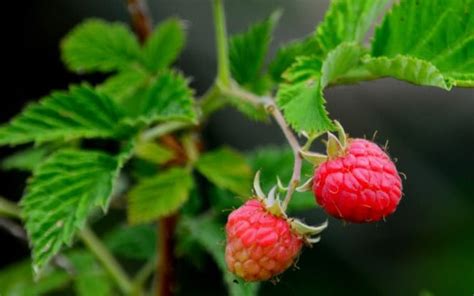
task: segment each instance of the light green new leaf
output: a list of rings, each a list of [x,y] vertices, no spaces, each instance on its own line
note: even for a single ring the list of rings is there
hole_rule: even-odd
[[[74,288],[77,296],[88,296],[92,295],[97,296],[107,296],[112,295],[113,289],[112,281],[104,269],[98,264],[96,260],[91,254],[84,251],[75,251],[67,256],[72,263],[75,272],[74,283]]]
[[[136,156],[140,158],[156,164],[163,164],[170,160],[174,157],[174,152],[171,150],[163,146],[153,142],[138,142],[135,147],[135,152]]]
[[[322,68],[321,82],[323,89],[331,83],[337,81],[337,79],[345,74],[355,67],[359,64],[360,58],[364,50],[356,44],[351,42],[346,42],[339,45],[328,53],[323,63]]]
[[[5,296],[31,296],[44,295],[65,288],[71,280],[70,276],[64,271],[51,268],[47,268],[39,279],[35,281],[31,269],[31,262],[27,260],[3,268],[0,272],[0,295]]]
[[[156,250],[156,233],[155,228],[151,225],[138,225],[134,226],[122,226],[113,230],[113,231],[107,234],[104,239],[106,245],[113,253],[125,258],[143,260],[149,260],[154,257]]]
[[[138,98],[141,99],[136,111],[131,111],[131,117],[136,117],[130,120],[132,124],[137,122],[143,122],[147,125],[157,121],[162,121],[173,120],[189,122],[196,122],[197,116],[193,96],[193,92],[188,86],[188,82],[180,73],[169,71],[162,72],[150,82],[148,88],[144,89]]]
[[[101,152],[63,149],[58,151],[37,167],[26,189],[26,193],[21,202],[22,213],[32,249],[33,267],[37,273],[61,248],[65,244],[70,244],[77,229],[83,228],[88,216],[99,206],[103,211],[107,209],[117,175],[125,159],[126,155],[122,154],[116,158]]]
[[[451,83],[456,86],[474,87],[474,16],[473,12],[474,0],[447,1],[443,0],[421,1],[402,0],[399,4],[395,4],[391,11],[386,15],[381,26],[376,29],[375,36],[372,45],[372,56],[377,57],[387,57],[391,59],[376,60],[375,63],[389,63],[396,64],[391,68],[382,68],[384,76],[392,76],[418,84],[435,85],[449,90]],[[421,69],[430,73],[419,76],[413,72]],[[438,71],[443,75],[445,83],[439,81]],[[401,63],[406,63],[406,65],[396,65]]]
[[[262,69],[272,36],[273,30],[281,14],[281,11],[276,11],[269,17],[263,21],[253,25],[245,32],[231,37],[229,43],[229,55],[231,71],[233,77],[240,85],[251,85],[259,80]]]
[[[31,147],[24,150],[18,152],[3,159],[0,163],[0,167],[5,170],[19,170],[28,172],[33,170],[36,166],[40,164],[48,154],[51,150],[46,147]]]
[[[180,20],[175,18],[171,18],[159,24],[155,29],[151,36],[147,40],[143,49],[143,63],[150,71],[155,72],[158,70],[163,69],[167,67],[174,62],[184,46],[186,37],[184,29],[184,23]]]
[[[370,27],[374,22],[383,10],[388,0],[332,0],[323,20],[319,25],[315,33],[319,49],[323,53],[327,53],[343,42],[349,42],[362,43]]]
[[[205,154],[197,161],[196,166],[197,170],[218,187],[229,190],[236,194],[243,196],[249,196],[251,188],[252,171],[244,156],[235,151],[228,148],[221,148],[221,149],[209,152]]]
[[[108,72],[122,69],[128,67],[130,64],[139,62],[140,58],[140,48],[137,40],[134,35],[125,25],[118,23],[109,23],[96,19],[90,19],[80,24],[71,31],[64,39],[61,45],[62,53],[62,57],[66,65],[70,70],[81,73],[84,72]]]
[[[181,168],[173,168],[154,177],[145,179],[132,188],[129,195],[128,218],[131,224],[145,223],[153,221],[161,217],[174,213],[186,202],[189,197],[190,191],[193,185],[193,180],[188,170]]]
[[[318,56],[318,45],[315,36],[310,36],[302,40],[294,41],[283,46],[279,48],[274,59],[272,61],[269,66],[269,73],[274,82],[282,82],[282,74],[295,62],[297,57],[302,56]]]
[[[97,91],[113,99],[116,103],[122,104],[128,99],[136,93],[141,87],[145,86],[148,79],[148,75],[145,71],[138,67],[134,67],[132,68],[128,68],[110,77],[101,84],[96,87]]]
[[[224,231],[224,226],[219,224],[215,218],[209,214],[195,219],[184,218],[181,225],[189,232],[189,236],[204,248],[213,258],[223,274],[223,279],[228,288],[229,295],[234,296],[252,296],[257,295],[259,287],[259,283],[246,283],[239,279],[228,271],[224,256],[225,252],[224,245],[225,240]]]
[[[121,136],[123,132],[116,128],[117,122],[122,119],[122,113],[111,99],[98,93],[87,85],[72,87],[69,92],[53,92],[50,96],[43,99],[38,103],[31,104],[20,114],[13,118],[11,122],[5,125],[0,127],[0,145],[10,144],[15,145],[31,142],[42,142],[56,140],[62,140],[82,138],[117,138]]]

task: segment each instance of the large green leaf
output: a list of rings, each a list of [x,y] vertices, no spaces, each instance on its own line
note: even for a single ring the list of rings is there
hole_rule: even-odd
[[[242,196],[247,196],[250,194],[252,175],[252,171],[244,156],[228,148],[223,148],[218,150],[212,151],[205,154],[200,158],[196,164],[196,169],[217,186]]]
[[[79,86],[71,87],[70,92],[53,92],[50,96],[43,99],[38,103],[32,104],[25,109],[22,113],[18,115],[9,123],[0,127],[0,145],[8,144],[13,145],[21,144],[29,142],[41,142],[55,140],[63,140],[81,138],[118,138],[123,132],[117,129],[117,122],[122,119],[122,113],[111,99],[106,96],[99,94],[87,85]]]
[[[66,272],[51,268],[47,268],[43,273],[41,277],[35,281],[31,269],[31,262],[27,260],[3,268],[0,272],[0,295],[5,296],[34,296],[43,295],[65,288],[71,280],[70,276]]]
[[[327,53],[343,42],[349,42],[362,43],[370,27],[374,22],[383,10],[388,0],[332,0],[323,20],[317,28],[315,35],[319,48],[322,53]]]
[[[85,251],[75,251],[68,255],[68,257],[72,263],[75,272],[74,283],[74,288],[77,296],[88,296],[92,295],[97,296],[106,296],[113,295],[113,284],[109,276],[102,267],[91,254]]]
[[[88,216],[99,206],[104,212],[108,207],[116,178],[124,160],[123,156],[113,157],[102,152],[73,150],[65,149],[57,152],[36,168],[32,178],[27,186],[26,193],[21,202],[22,213],[32,249],[33,266],[36,273],[59,251],[64,244],[71,244],[76,230],[84,226]]]
[[[167,67],[175,60],[181,51],[185,43],[185,38],[184,23],[180,20],[175,18],[171,18],[159,24],[155,29],[151,36],[147,40],[143,49],[143,62],[148,69],[154,72]]]
[[[251,26],[246,32],[230,37],[229,55],[231,71],[233,78],[242,85],[253,85],[260,79],[262,69],[272,36],[273,30],[281,14],[278,10],[266,19]]]
[[[144,260],[149,260],[154,257],[156,250],[156,231],[154,226],[150,225],[136,225],[134,226],[121,226],[115,229],[106,235],[104,239],[106,245],[113,253],[125,258]]]
[[[325,108],[325,100],[323,96],[323,92],[324,88],[352,69],[358,64],[362,50],[360,47],[353,43],[342,43],[328,53],[322,64],[318,56],[310,56],[297,58],[296,62],[285,72],[284,77],[289,81],[281,85],[277,96],[277,104],[283,109],[286,120],[298,132],[305,131],[309,133],[317,133],[332,130],[334,126]]]
[[[451,83],[455,86],[474,86],[474,16],[472,12],[474,5],[474,0],[463,0],[449,1],[443,0],[421,1],[403,0],[394,6],[384,19],[382,25],[376,29],[375,36],[372,45],[372,56],[377,57],[388,57],[388,59],[375,60],[369,59],[368,62],[378,64],[383,63],[382,68],[378,70],[378,75],[391,76],[418,84],[434,85],[448,89]],[[420,70],[430,72],[424,75],[419,75],[413,72]],[[444,78],[444,84],[440,79],[439,72]],[[386,67],[387,63],[392,63],[393,67]],[[375,69],[376,65],[370,68]]]
[[[80,24],[71,31],[63,40],[61,46],[63,59],[68,68],[77,72],[95,72],[93,71],[108,72],[122,69],[140,60],[140,47],[133,33],[125,26],[119,23],[109,23],[96,19],[91,19]]]
[[[190,191],[193,185],[193,180],[188,170],[181,168],[173,168],[154,177],[143,180],[130,190],[129,195],[128,220],[133,224],[150,222],[177,211],[185,203],[189,197]]]
[[[223,226],[216,221],[212,215],[208,215],[192,219],[188,218],[184,218],[181,225],[188,231],[188,235],[197,242],[211,255],[222,272],[224,281],[228,287],[229,295],[234,296],[248,296],[257,295],[259,286],[259,283],[246,283],[236,277],[228,271],[225,260],[224,253],[225,255],[224,245],[225,239]]]

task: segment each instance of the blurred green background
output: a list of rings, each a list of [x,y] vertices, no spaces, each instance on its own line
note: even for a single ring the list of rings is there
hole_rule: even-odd
[[[415,86],[391,79],[334,88],[327,91],[328,108],[333,118],[340,120],[350,134],[357,137],[371,137],[377,131],[376,141],[383,145],[389,138],[389,153],[397,160],[398,169],[408,176],[404,184],[404,197],[396,213],[384,222],[366,225],[347,225],[329,218],[330,227],[323,233],[322,241],[311,249],[305,249],[298,264],[299,269],[285,273],[278,284],[263,283],[260,295],[473,295],[474,289],[474,91],[470,89],[455,89],[449,92],[439,89]],[[0,122],[5,122],[22,109],[28,100],[40,98],[52,89],[64,89],[70,83],[85,79],[68,73],[60,62],[58,45],[61,38],[75,25],[86,17],[98,17],[110,20],[129,21],[123,0],[32,0],[13,4],[18,17],[16,24],[5,28],[8,37],[7,58],[13,62],[4,71],[8,74],[4,89],[7,93],[1,103]],[[212,82],[215,72],[213,29],[210,2],[203,0],[151,0],[150,5],[155,22],[174,15],[187,21],[189,39],[186,49],[177,66],[192,78],[192,84],[201,94]],[[252,22],[264,18],[276,8],[283,8],[284,12],[273,43],[273,52],[282,43],[309,34],[323,17],[329,1],[241,0],[225,0],[230,33],[240,32]],[[249,121],[234,110],[226,109],[216,114],[205,129],[205,140],[209,147],[229,145],[245,152],[265,145],[284,145],[284,140],[277,127]],[[225,290],[217,268],[210,257],[204,257],[198,269],[184,258],[179,260],[179,278],[182,282],[181,295],[192,295],[199,291],[204,295],[225,295]],[[1,230],[0,237],[2,252],[0,263],[6,265],[28,255],[28,248]],[[26,174],[1,171],[0,176],[0,194],[18,200],[21,196]],[[309,222],[317,223],[326,218],[320,209],[300,213]],[[0,158],[10,153],[13,149],[1,148]],[[88,76],[92,81],[102,79],[97,76]]]

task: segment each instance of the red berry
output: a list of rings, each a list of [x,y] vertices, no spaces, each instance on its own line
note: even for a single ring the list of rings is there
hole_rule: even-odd
[[[341,156],[329,160],[323,163],[316,169],[313,186],[313,191],[320,206],[324,208],[327,213],[337,218],[352,222],[358,223],[378,221],[394,212],[401,198],[402,192],[402,186],[400,177],[394,164],[386,153],[376,144],[364,139],[349,139],[347,147]]]
[[[292,231],[289,223],[285,218],[276,216],[267,211],[262,202],[256,199],[253,199],[248,201],[229,215],[226,227],[227,241],[225,258],[229,270],[233,273],[247,281],[260,281],[267,280],[281,273],[291,266],[301,249],[303,244],[303,239]]]

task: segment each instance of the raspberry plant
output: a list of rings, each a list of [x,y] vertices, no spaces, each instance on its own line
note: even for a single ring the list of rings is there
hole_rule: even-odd
[[[174,259],[177,249],[184,254],[192,254],[197,246],[209,252],[221,270],[230,295],[256,295],[259,284],[235,284],[239,277],[251,281],[272,279],[294,263],[303,244],[315,243],[327,225],[309,226],[287,214],[317,206],[311,192],[313,186],[318,203],[331,215],[349,222],[370,222],[384,218],[394,211],[401,197],[400,178],[391,160],[377,145],[364,140],[349,139],[340,124],[330,118],[325,107],[324,91],[327,87],[387,77],[392,77],[415,84],[447,89],[474,86],[474,21],[472,0],[432,1],[402,0],[388,8],[387,0],[334,0],[313,34],[282,46],[266,65],[269,46],[281,14],[279,10],[239,34],[227,38],[223,0],[211,0],[214,17],[218,67],[215,82],[205,94],[197,95],[189,86],[189,78],[172,66],[186,43],[185,24],[178,18],[167,19],[153,28],[144,3],[139,0],[129,0],[128,4],[135,34],[124,24],[91,19],[79,24],[61,42],[62,58],[67,68],[77,73],[106,73],[107,79],[96,85],[81,83],[63,91],[57,91],[26,107],[22,113],[0,127],[0,145],[21,145],[19,152],[4,160],[3,167],[33,172],[19,206],[1,199],[0,215],[23,221],[31,249],[31,261],[12,266],[0,278],[0,294],[42,294],[71,284],[78,295],[147,294],[151,287],[159,295],[170,295],[180,288],[175,276]],[[232,105],[253,120],[269,121],[272,117],[287,139],[291,150],[264,149],[246,156],[228,147],[206,151],[199,134],[211,114],[227,105]],[[100,225],[110,207],[126,213],[127,221],[114,224],[102,238],[90,226]],[[327,155],[310,151],[313,142],[328,134]],[[238,208],[229,218],[225,253],[224,209]],[[123,268],[123,258],[132,258],[144,264],[141,268]],[[90,149],[91,139],[106,144],[110,149]],[[364,42],[372,25],[377,27],[368,44]],[[209,187],[197,180],[196,175],[206,177]],[[10,279],[17,274],[24,275],[19,283]],[[151,223],[157,223],[159,232],[156,238]],[[271,192],[264,194],[260,183],[260,173],[264,189]],[[30,276],[31,265],[36,282]],[[156,283],[150,284],[153,272]],[[251,179],[257,179],[252,190]],[[287,166],[290,158],[294,168]]]

